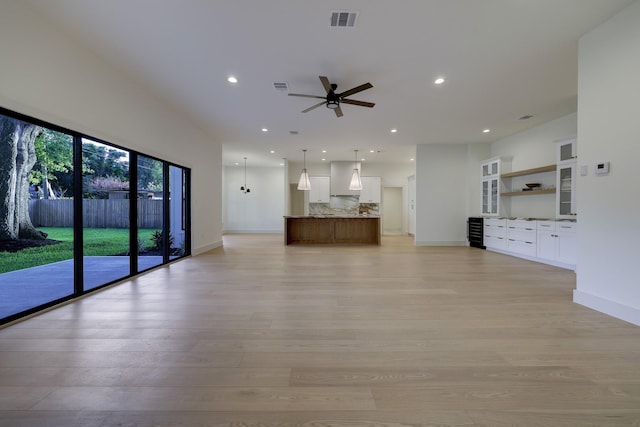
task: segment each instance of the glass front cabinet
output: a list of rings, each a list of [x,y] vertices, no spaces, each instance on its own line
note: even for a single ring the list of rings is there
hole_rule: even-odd
[[[501,182],[500,173],[510,172],[510,161],[503,157],[497,157],[485,161],[481,163],[481,197],[482,201],[481,212],[483,216],[498,216],[500,211],[500,192]]]
[[[557,160],[558,164],[557,169],[556,196],[556,217],[559,219],[576,219],[577,212],[576,201],[576,175],[577,161],[576,138],[572,137],[557,141]]]

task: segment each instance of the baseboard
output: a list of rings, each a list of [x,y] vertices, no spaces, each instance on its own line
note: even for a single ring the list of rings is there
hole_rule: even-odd
[[[196,248],[192,250],[192,255],[198,255],[200,254],[223,246],[223,242],[224,241],[220,240],[216,242],[202,247]]]
[[[542,258],[534,257],[526,255],[495,248],[487,247],[486,246],[486,250],[489,251],[499,253],[505,255],[516,257],[524,259],[531,261],[549,265],[557,267],[571,270],[576,271],[576,266],[572,264],[568,264],[556,261],[548,260]]]
[[[632,307],[587,293],[581,291],[576,289],[573,293],[573,301],[576,303],[600,312],[636,325],[640,327],[640,308]]]
[[[231,229],[229,230],[225,230],[224,229],[223,234],[283,234],[283,230],[282,229],[276,230],[249,230],[235,229]]]
[[[466,246],[468,242],[464,241],[416,241],[414,246]]]

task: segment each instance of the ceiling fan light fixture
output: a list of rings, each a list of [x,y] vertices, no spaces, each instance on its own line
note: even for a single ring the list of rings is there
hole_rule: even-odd
[[[337,100],[327,100],[326,104],[327,108],[331,109],[335,109],[339,108],[339,101]]]

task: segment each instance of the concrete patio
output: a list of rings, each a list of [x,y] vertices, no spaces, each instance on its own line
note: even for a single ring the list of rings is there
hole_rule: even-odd
[[[4,318],[40,305],[71,295],[74,291],[73,276],[73,259],[16,271],[0,274],[0,318]],[[130,261],[129,257],[123,256],[86,256],[84,260],[84,288],[88,290],[129,275]],[[162,256],[139,256],[138,261],[140,271],[162,264]]]

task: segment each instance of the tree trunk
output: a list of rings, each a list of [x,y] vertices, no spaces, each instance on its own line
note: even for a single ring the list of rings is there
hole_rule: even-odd
[[[35,148],[35,139],[42,132],[42,128],[38,126],[0,115],[0,240],[15,239],[46,239],[46,234],[35,229],[30,220],[28,209],[29,191],[29,174],[36,161]]]

